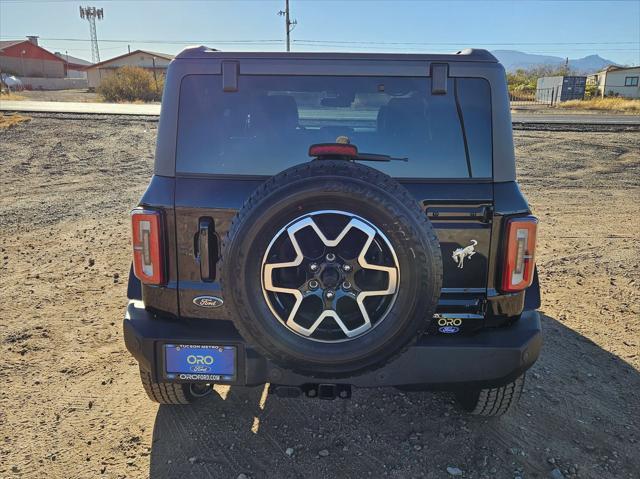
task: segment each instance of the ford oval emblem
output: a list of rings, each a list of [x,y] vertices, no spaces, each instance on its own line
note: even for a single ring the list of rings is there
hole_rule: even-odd
[[[223,299],[215,296],[198,296],[193,299],[193,303],[199,307],[208,308],[217,308],[223,305]]]
[[[440,327],[439,330],[441,333],[448,334],[454,334],[459,332],[459,328],[455,326],[443,326],[445,327]]]

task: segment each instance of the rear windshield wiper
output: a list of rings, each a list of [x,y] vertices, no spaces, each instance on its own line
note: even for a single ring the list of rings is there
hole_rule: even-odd
[[[399,161],[408,162],[408,157],[393,157],[389,155],[382,154],[366,153],[359,153],[353,160],[362,161],[389,162],[390,161]]]
[[[350,161],[368,161],[381,162],[400,161],[407,162],[409,158],[403,157],[393,157],[389,155],[370,153],[359,153],[356,146],[348,143],[324,143],[320,144],[314,144],[309,147],[309,155],[318,159],[340,159]]]

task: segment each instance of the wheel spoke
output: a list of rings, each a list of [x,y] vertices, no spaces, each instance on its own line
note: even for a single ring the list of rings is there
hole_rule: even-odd
[[[293,294],[297,299],[299,294],[301,302],[302,296],[298,289],[276,287],[273,283],[273,271],[277,269],[296,267],[300,265],[304,258],[299,244],[294,234],[308,225],[306,224],[300,224],[303,222],[297,222],[289,227],[286,231],[294,249],[296,256],[292,261],[279,263],[265,264],[263,273],[264,281],[264,287],[269,291]]]
[[[388,267],[369,263],[366,259],[366,254],[375,237],[375,230],[368,238],[358,257],[358,262],[361,268],[366,270],[367,269],[378,271],[386,272],[388,276],[388,287],[384,290],[372,291],[368,291],[360,293],[363,297],[374,296],[379,296],[393,294],[396,292],[398,279],[397,270],[395,267]]]
[[[364,324],[356,328],[349,330],[335,310],[324,310],[309,328],[305,328],[294,321],[292,317],[289,318],[286,323],[290,328],[305,336],[311,336],[326,318],[332,318],[347,337],[353,337],[361,334],[372,327],[368,317]]]

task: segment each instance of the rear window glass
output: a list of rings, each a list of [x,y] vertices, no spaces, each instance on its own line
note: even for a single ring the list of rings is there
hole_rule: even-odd
[[[339,136],[345,136],[363,153],[383,154],[409,161],[365,163],[398,178],[488,178],[492,176],[491,119],[489,83],[481,79],[461,78],[448,80],[447,95],[431,95],[431,78],[387,77],[270,76],[240,75],[238,92],[223,92],[221,75],[189,75],[182,80],[180,96],[176,168],[178,173],[201,173],[235,175],[273,175],[286,168],[309,160],[308,151],[311,144],[335,142]]]

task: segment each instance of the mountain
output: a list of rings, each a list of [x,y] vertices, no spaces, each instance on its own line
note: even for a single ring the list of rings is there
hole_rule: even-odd
[[[510,72],[519,69],[527,69],[542,66],[561,66],[565,64],[565,58],[554,56],[531,54],[513,50],[496,50],[491,52],[502,63],[506,70]],[[569,68],[577,73],[587,74],[596,72],[616,63],[610,60],[605,59],[597,55],[590,55],[583,58],[577,59],[569,59]]]

